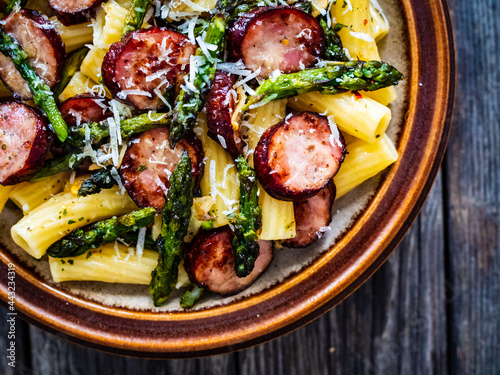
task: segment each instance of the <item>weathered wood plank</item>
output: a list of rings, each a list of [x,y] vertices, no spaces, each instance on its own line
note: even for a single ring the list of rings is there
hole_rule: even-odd
[[[400,245],[376,274],[347,300],[328,314],[331,329],[330,344],[333,349],[330,358],[330,366],[332,373],[373,374],[446,374],[446,334],[444,280],[444,256],[442,198],[441,182],[438,178],[418,220]]]
[[[235,353],[228,354],[215,356],[198,359],[196,360],[198,368],[196,374],[197,375],[232,375],[237,373],[237,361]]]
[[[280,374],[295,375],[309,374],[313,375],[328,374],[328,357],[329,353],[328,340],[328,333],[327,318],[323,316],[310,324],[296,331],[272,341],[240,352],[238,352],[240,375],[251,375],[255,374],[276,375]]]
[[[239,353],[239,359],[241,374],[343,374],[446,374],[446,333],[442,188],[439,176],[418,220],[402,243],[377,274],[345,301],[320,319],[293,333],[266,344]]]
[[[375,374],[445,374],[447,369],[446,355],[447,349],[445,280],[444,267],[444,248],[441,174],[437,179],[417,221],[394,254],[374,278],[374,318],[372,368]]]
[[[455,112],[445,166],[448,196],[448,246],[447,251],[449,279],[452,284],[449,291],[451,322],[451,369],[454,373],[473,374],[498,374],[500,367],[500,155],[500,123],[498,110],[500,102],[500,49],[499,4],[497,0],[477,0],[465,1],[453,0],[450,5],[453,11],[458,68],[457,77],[458,87]]]
[[[0,352],[0,373],[7,375],[22,373],[24,371],[31,369],[31,351],[29,339],[29,324],[20,319],[18,316],[8,315],[9,311],[2,306],[0,309]],[[15,354],[13,359],[8,358],[10,355],[11,341],[14,341]],[[14,319],[13,324],[13,331],[11,331],[11,319]],[[16,338],[9,337],[9,333],[13,333]],[[9,363],[13,363],[15,367],[9,366]]]
[[[101,352],[70,343],[61,334],[55,335],[47,333],[35,327],[31,327],[33,366],[39,373],[55,375],[70,374],[74,375],[101,374],[159,375],[224,375],[235,374],[235,354],[230,354],[199,359],[187,360],[150,360],[118,356]]]

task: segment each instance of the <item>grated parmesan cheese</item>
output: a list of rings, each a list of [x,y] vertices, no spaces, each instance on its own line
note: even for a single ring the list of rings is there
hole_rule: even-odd
[[[244,78],[240,80],[233,85],[233,88],[236,88],[242,85],[255,78],[260,74],[261,68],[259,67],[256,71],[250,74]]]
[[[157,175],[156,174],[154,180],[157,185],[158,185],[165,195],[167,195],[169,190]]]
[[[248,76],[252,74],[252,70],[246,69],[245,65],[242,61],[241,59],[234,63],[230,62],[226,62],[217,64],[217,69],[220,70],[236,75],[244,76]]]
[[[344,15],[349,11],[353,11],[353,7],[350,1],[351,0],[345,0],[345,1],[347,5],[347,9],[341,14]]]
[[[136,249],[139,262],[141,261],[143,253],[145,240],[146,232],[146,228],[144,227],[139,230],[137,244]]]
[[[118,142],[117,131],[117,126],[114,119],[114,118],[109,117],[107,121],[109,128],[110,139],[111,151],[111,157],[113,164],[113,165],[118,166],[119,160]]]
[[[121,99],[126,99],[128,95],[135,95],[142,96],[146,96],[150,98],[153,96],[148,92],[142,90],[136,89],[129,89],[127,90],[123,90],[117,93],[117,97]]]
[[[349,31],[350,35],[354,37],[355,38],[368,42],[374,42],[374,40],[369,34],[365,33],[356,32],[352,31]]]
[[[330,142],[334,147],[336,146],[343,147],[343,145],[340,139],[340,133],[338,128],[334,120],[334,116],[332,115],[327,117],[329,126],[331,131]]]
[[[217,139],[218,137],[219,142],[224,149],[228,149],[227,148],[226,140],[219,134],[217,134]]]
[[[112,167],[110,173],[111,175],[117,183],[118,187],[119,186],[121,194],[124,195],[125,193],[125,188],[123,184],[119,174],[116,168]]]

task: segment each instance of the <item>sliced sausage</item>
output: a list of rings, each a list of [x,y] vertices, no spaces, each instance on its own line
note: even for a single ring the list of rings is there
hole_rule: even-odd
[[[236,61],[242,59],[241,49],[241,45],[246,32],[248,26],[253,19],[264,12],[273,9],[281,9],[283,6],[276,7],[272,7],[264,6],[262,7],[258,7],[246,13],[240,15],[234,22],[229,29],[227,39],[227,47],[228,59],[232,61]]]
[[[254,157],[255,171],[260,183],[267,192],[276,199],[298,201],[311,197],[319,192],[337,172],[344,158],[346,152],[344,139],[334,123],[330,123],[327,117],[311,112],[301,112],[294,115],[290,115],[283,121],[267,129],[262,136],[255,150]]]
[[[24,104],[15,102],[9,102],[0,104],[0,183],[3,185],[10,185],[15,184],[27,179],[29,173],[35,170],[42,165],[45,160],[53,139],[53,134],[49,127],[46,118],[40,114],[34,109]]]
[[[185,35],[164,28],[152,27],[148,29],[142,29],[128,34],[120,41],[113,44],[105,56],[102,66],[102,77],[105,84],[115,98],[140,110],[149,109],[158,110],[166,105],[157,94],[159,92],[163,95],[177,83],[181,82],[184,76],[189,70],[190,56],[195,53],[196,48]]]
[[[36,72],[49,86],[53,87],[59,80],[65,58],[65,46],[60,36],[53,26],[46,17],[35,11],[26,9],[22,9],[18,12],[13,13],[3,20],[4,24],[4,31],[12,36],[21,46],[27,54],[29,62]],[[26,100],[31,99],[32,95],[26,82],[21,76],[10,59],[2,55],[0,59],[0,77],[16,98]]]
[[[331,211],[335,199],[336,191],[334,183],[331,179],[330,182],[316,195],[306,200],[294,203],[294,211],[296,226],[296,236],[283,242],[282,245],[287,247],[298,248],[306,247],[310,245],[320,238],[324,230],[329,224],[331,220]]]
[[[254,282],[258,277],[267,267],[271,261],[273,256],[273,248],[272,241],[259,240],[260,249],[260,253],[255,263],[253,271],[246,277],[242,278],[238,278],[235,273],[234,252],[232,245],[232,240],[235,234],[227,225],[210,231],[202,230],[195,236],[184,255],[184,264],[191,281],[196,284],[217,293],[224,295],[229,295],[237,293],[244,289]]]
[[[203,163],[204,155],[201,142],[193,135],[180,141],[172,151],[169,145],[169,131],[165,128],[157,128],[143,133],[131,141],[123,159],[120,169],[120,174],[125,188],[134,201],[141,207],[154,207],[160,212],[165,201],[165,196],[169,187],[169,177],[175,169],[182,154],[183,149],[187,151],[191,160],[193,177],[196,183],[201,177],[203,170]]]
[[[57,15],[63,24],[67,26],[82,23],[88,21],[95,13],[96,7],[101,4],[104,0],[48,0],[50,5]]]
[[[95,94],[86,93],[71,98],[62,103],[60,107],[60,111],[64,120],[65,120],[68,126],[75,126],[82,123],[93,122],[99,122],[113,115],[112,114],[108,107],[108,100]]]
[[[231,122],[231,118],[235,105],[235,99],[233,95],[234,91],[232,87],[234,83],[234,76],[227,72],[221,71],[217,71],[211,88],[207,96],[206,109],[207,116],[208,136],[220,144],[234,158],[241,154],[242,150],[242,144],[239,132],[235,131]]]
[[[282,73],[292,73],[307,68],[314,64],[323,53],[325,43],[325,39],[323,30],[315,18],[298,8],[284,6],[277,8],[268,8],[264,11],[249,12],[253,17],[244,17],[242,22],[236,21],[232,28],[235,32],[230,46],[235,50],[234,54],[241,57],[246,66],[254,72],[260,69],[259,76],[267,78],[273,71],[278,70]],[[241,40],[238,51],[238,40]],[[244,28],[243,36],[241,39],[242,29]]]

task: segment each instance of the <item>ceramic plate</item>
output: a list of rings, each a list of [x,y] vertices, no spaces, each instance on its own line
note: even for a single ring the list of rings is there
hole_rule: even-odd
[[[397,87],[399,98],[392,106],[393,115],[388,134],[397,146],[400,159],[381,175],[365,183],[335,202],[332,227],[316,246],[309,249],[277,250],[271,266],[252,287],[231,298],[208,296],[191,312],[179,310],[178,295],[162,309],[154,309],[145,286],[76,282],[57,284],[51,280],[47,262],[33,260],[13,243],[10,237],[10,228],[22,215],[13,205],[8,205],[0,217],[0,298],[7,301],[7,270],[9,262],[16,266],[16,307],[25,319],[50,331],[61,333],[74,341],[107,351],[123,354],[159,358],[190,357],[221,353],[244,348],[276,337],[309,322],[343,300],[376,271],[400,241],[418,213],[434,180],[444,153],[449,132],[454,88],[454,50],[449,15],[444,1],[386,0],[380,2],[389,19],[391,30],[380,46],[382,59],[398,67],[408,78]]]

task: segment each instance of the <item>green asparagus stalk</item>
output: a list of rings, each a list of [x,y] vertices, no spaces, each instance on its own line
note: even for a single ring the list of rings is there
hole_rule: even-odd
[[[192,83],[194,87],[192,91],[187,92],[183,87],[175,100],[174,111],[170,131],[169,141],[172,148],[193,128],[197,117],[203,106],[205,97],[215,76],[217,58],[218,54],[221,49],[226,26],[226,22],[223,15],[217,14],[212,19],[208,27],[204,42],[217,46],[217,50],[208,50],[209,57],[206,56],[201,48],[197,49],[196,56],[199,60],[195,77]]]
[[[7,34],[2,30],[0,33],[0,52],[11,59],[21,75],[27,82],[33,94],[33,99],[37,106],[41,106],[49,120],[57,136],[60,141],[65,141],[68,135],[68,128],[57,106],[50,88],[35,72],[29,63],[27,54],[19,45],[14,38]]]
[[[28,0],[10,0],[9,4],[7,6],[4,11],[4,16],[6,16],[10,14],[15,8],[23,8],[26,4]]]
[[[129,7],[129,11],[125,20],[123,29],[122,30],[122,36],[132,31],[139,30],[142,26],[147,8],[151,4],[151,0],[132,0]]]
[[[183,309],[191,309],[196,303],[203,295],[204,293],[204,289],[194,284],[191,284],[181,297],[180,304]]]
[[[240,187],[240,212],[236,215],[236,219],[234,224],[235,230],[235,236],[232,243],[235,253],[235,269],[237,277],[245,277],[249,275],[253,269],[260,250],[257,233],[262,225],[262,212],[258,202],[258,182],[254,171],[247,162],[244,157],[240,155],[236,160],[236,163],[239,175]]]
[[[237,6],[234,10],[229,17],[229,21],[231,22],[235,20],[245,13],[247,13],[258,7],[267,6],[278,6],[283,4],[282,2],[274,0],[258,0],[256,1],[246,2]],[[311,13],[312,5],[310,1],[298,1],[294,3],[290,3],[290,5],[300,9],[307,13]]]
[[[77,256],[85,253],[87,250],[96,248],[104,244],[113,242],[125,233],[135,231],[148,225],[152,222],[156,212],[154,208],[150,207],[135,211],[118,218],[107,219],[73,231],[69,234],[50,246],[46,253],[53,257],[62,257]]]
[[[339,62],[331,63],[321,68],[305,70],[289,74],[283,74],[274,79],[268,79],[261,84],[257,89],[255,94],[248,97],[247,101],[242,110],[246,111],[254,105],[258,103],[262,105],[274,100],[282,99],[313,91],[319,91],[323,94],[331,94],[343,92],[350,90],[359,90],[372,91],[398,84],[403,77],[402,73],[392,66],[386,63],[379,61],[350,61],[345,63]]]
[[[110,167],[108,168],[103,168],[96,171],[86,180],[80,185],[78,192],[78,196],[86,196],[99,193],[103,189],[109,189],[116,185],[117,183],[115,179],[111,173],[111,168],[115,167]]]
[[[227,24],[228,14],[234,5],[233,0],[219,0],[216,7],[217,12],[212,18],[210,22],[203,42],[207,44],[216,46],[217,47],[204,52],[201,47],[198,48],[195,55],[198,60],[197,70],[192,84],[193,86],[189,92],[184,88],[180,91],[175,101],[172,122],[170,128],[169,142],[171,149],[175,147],[176,143],[186,136],[193,128],[196,121],[196,118],[202,109],[206,95],[214,79],[216,69],[216,65],[221,53]]]
[[[30,181],[34,182],[43,178],[54,175],[56,174],[73,170],[79,167],[83,161],[84,157],[80,157],[77,153],[72,153],[61,157],[58,157],[46,160],[43,166],[39,169],[36,172],[32,177],[31,175]]]
[[[53,90],[54,94],[54,98],[58,101],[60,95],[64,90],[75,74],[79,71],[80,67],[88,52],[90,48],[84,47],[72,53],[66,60],[61,74],[61,78],[59,82]]]
[[[107,119],[98,123],[90,123],[84,124],[71,128],[66,144],[73,148],[81,149],[84,145],[86,128],[88,127],[90,134],[90,140],[91,144],[97,144],[101,143],[103,139],[110,136]],[[168,123],[167,114],[161,113],[146,113],[120,122],[120,129],[122,137],[126,137],[152,129],[166,125]]]
[[[122,233],[119,238],[120,239],[127,244],[132,245],[136,245],[138,241],[138,235],[139,235],[138,231],[134,231],[132,232]],[[144,240],[144,249],[154,250],[158,250],[156,248],[156,241],[154,241],[151,235],[150,231],[147,231]]]
[[[183,239],[187,234],[193,200],[193,192],[194,184],[191,169],[191,162],[186,150],[183,154],[176,168],[169,179],[170,185],[163,208],[163,219],[160,236],[157,241],[157,245],[159,253],[158,265],[152,273],[152,279],[149,287],[149,291],[155,306],[162,306],[167,300],[178,279],[178,268],[183,256]]]
[[[87,156],[81,153],[85,140],[85,125],[81,125],[70,129],[70,135],[65,144],[76,151],[63,156],[50,159],[46,161],[42,167],[38,169],[34,175],[29,180],[36,181],[49,176],[59,173],[73,170],[79,167],[83,161]],[[142,115],[122,121],[120,126],[122,137],[126,137],[152,129],[163,126],[168,123],[166,114],[156,113]],[[105,137],[109,137],[109,130],[106,119],[104,122],[87,124],[90,134],[90,142],[94,145],[99,145]]]
[[[342,42],[338,32],[345,26],[337,22],[333,27],[329,27],[328,24],[327,19],[325,15],[321,15],[317,18],[320,25],[323,29],[325,37],[325,52],[324,57],[326,60],[347,62],[349,59],[346,55],[344,51]]]

